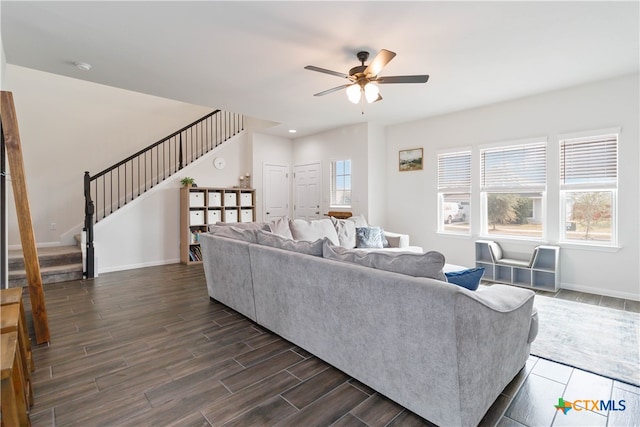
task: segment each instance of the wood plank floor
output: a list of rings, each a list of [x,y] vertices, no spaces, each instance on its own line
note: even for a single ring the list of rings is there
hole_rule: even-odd
[[[91,280],[74,281],[46,286],[45,291],[52,343],[33,347],[36,372],[33,377],[36,404],[30,409],[33,426],[326,426],[427,426],[431,424],[301,349],[264,329],[230,309],[208,298],[202,267],[176,264],[110,273]],[[569,422],[573,425],[632,425],[639,423],[640,389],[558,364],[531,357],[524,368],[493,405],[480,425],[521,426],[549,426]],[[583,412],[580,417],[559,419],[550,401],[556,404],[558,397],[576,390],[595,400],[597,393],[610,393],[606,398],[625,398],[636,410],[606,415]],[[30,310],[28,295],[25,290],[25,307]],[[606,304],[621,304],[608,298]]]

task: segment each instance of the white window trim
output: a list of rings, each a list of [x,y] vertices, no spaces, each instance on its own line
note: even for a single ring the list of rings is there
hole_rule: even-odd
[[[558,175],[559,189],[559,217],[558,240],[562,247],[583,248],[587,249],[591,248],[595,250],[616,251],[620,249],[618,237],[619,220],[618,215],[618,197],[619,181],[620,149],[620,136],[622,131],[622,127],[613,127],[609,128],[603,128],[585,131],[558,134],[558,158],[561,158],[562,143],[566,140],[596,138],[600,136],[613,135],[617,135],[618,159],[617,169],[618,177],[616,184],[599,184],[595,183],[575,184],[561,184]],[[571,239],[567,239],[565,226],[566,220],[566,193],[571,192],[588,192],[591,191],[608,191],[612,192],[612,210],[611,214],[612,220],[611,242],[596,241],[592,242],[584,240]]]
[[[613,188],[589,187],[590,188],[570,189],[564,189],[560,191],[560,199],[559,238],[559,242],[564,245],[600,247],[602,248],[607,247],[619,248],[618,243],[618,190]],[[581,240],[577,239],[567,239],[565,227],[566,219],[566,193],[575,192],[591,192],[589,191],[600,192],[612,192],[612,198],[611,216],[613,224],[610,242]]]
[[[445,230],[444,225],[443,211],[444,195],[455,194],[468,194],[470,207],[473,196],[472,191],[474,178],[473,173],[474,155],[473,149],[470,145],[454,149],[438,150],[436,153],[436,187],[438,186],[439,174],[439,158],[443,155],[464,154],[468,153],[470,160],[469,170],[470,176],[470,182],[468,188],[456,187],[449,187],[437,188],[437,225],[436,232],[443,235],[452,236],[463,238],[470,238],[472,234],[471,225],[471,212],[469,212],[469,226],[467,231],[458,232]]]
[[[541,136],[514,140],[496,141],[478,146],[478,162],[479,172],[477,176],[480,202],[480,230],[479,237],[484,239],[512,241],[538,242],[543,244],[548,242],[548,235],[549,231],[547,209],[547,189],[549,185],[549,153],[550,145],[548,136]],[[544,143],[546,152],[546,183],[544,186],[540,185],[508,187],[482,187],[482,155],[483,151],[501,148],[507,149],[512,147],[533,144]],[[487,193],[542,193],[542,236],[527,237],[504,234],[489,234],[487,212]]]
[[[481,201],[481,228],[480,237],[489,240],[510,240],[515,241],[538,242],[544,244],[548,242],[548,231],[549,227],[547,225],[547,194],[546,190],[536,190],[528,188],[524,189],[521,187],[510,191],[502,189],[499,191],[481,191],[480,195]],[[542,193],[542,205],[541,209],[542,215],[542,235],[529,237],[523,236],[518,236],[507,234],[490,234],[487,213],[487,193],[507,193],[511,194],[518,193]]]
[[[329,205],[330,208],[345,209],[351,208],[353,206],[350,204],[344,205],[338,204],[334,204],[334,191],[333,184],[335,175],[334,174],[335,163],[339,161],[349,161],[351,166],[351,173],[349,174],[351,183],[351,189],[350,187],[351,194],[351,198],[353,201],[353,172],[352,174],[353,163],[351,158],[338,158],[329,160],[329,169],[330,167],[329,176],[330,181],[329,184],[329,196],[330,200]]]
[[[558,134],[558,142],[559,150],[562,141],[565,140],[588,138],[601,136],[613,134],[620,136],[622,129],[621,127],[611,127],[613,128],[596,129],[592,130]]]

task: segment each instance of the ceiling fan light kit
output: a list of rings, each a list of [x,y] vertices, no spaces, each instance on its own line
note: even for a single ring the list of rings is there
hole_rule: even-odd
[[[368,103],[372,103],[381,100],[380,91],[378,84],[419,83],[427,83],[429,75],[391,76],[384,77],[378,75],[383,68],[395,57],[395,53],[383,48],[370,63],[367,67],[365,63],[369,57],[369,53],[365,51],[358,52],[356,56],[361,61],[361,65],[351,68],[348,75],[346,74],[310,65],[305,67],[306,69],[336,76],[347,79],[351,82],[346,84],[314,94],[314,96],[321,96],[338,91],[345,88],[347,97],[350,102],[357,104],[364,98]]]

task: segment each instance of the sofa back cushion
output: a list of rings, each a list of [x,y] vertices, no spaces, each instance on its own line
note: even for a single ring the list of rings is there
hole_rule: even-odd
[[[211,232],[211,227],[220,226],[225,226],[229,227],[230,226],[235,227],[239,229],[254,229],[252,230],[261,229],[267,229],[267,223],[261,222],[244,222],[246,223],[238,222],[233,222],[229,223],[225,222],[216,222],[216,224],[209,227]]]
[[[290,227],[293,239],[314,242],[319,239],[328,238],[333,244],[338,245],[340,244],[337,232],[331,220],[327,218],[328,219],[323,219],[307,221],[308,220],[297,219],[290,221]]]
[[[445,262],[444,254],[434,251],[423,253],[391,252],[378,252],[360,251],[356,249],[348,249],[332,245],[325,241],[323,248],[323,257],[330,259],[358,264],[364,266],[417,277],[425,277],[439,280],[446,281],[443,269]]]
[[[354,222],[356,227],[368,227],[368,223],[364,215],[360,214],[358,215],[352,216],[347,219],[353,222]]]
[[[257,243],[263,245],[285,250],[321,257],[323,254],[323,242],[327,239],[319,239],[313,242],[305,241],[299,241],[288,239],[274,233],[262,230],[258,230],[256,233]]]
[[[289,239],[293,239],[290,227],[290,219],[286,216],[280,217],[273,220],[268,223],[266,230],[283,237]]]
[[[242,228],[231,225],[219,226],[221,225],[214,225],[209,228],[211,234],[218,236],[223,237],[239,240],[251,243],[257,243],[256,234],[259,229],[246,228]]]

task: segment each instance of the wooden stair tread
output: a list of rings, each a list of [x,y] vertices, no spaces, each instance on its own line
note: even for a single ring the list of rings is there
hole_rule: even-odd
[[[58,274],[62,272],[68,272],[83,271],[83,263],[75,263],[73,264],[60,265],[45,267],[41,267],[41,273],[43,276],[47,274]],[[19,270],[13,270],[9,272],[9,278],[18,277],[22,277],[26,276],[26,270],[23,269]]]

